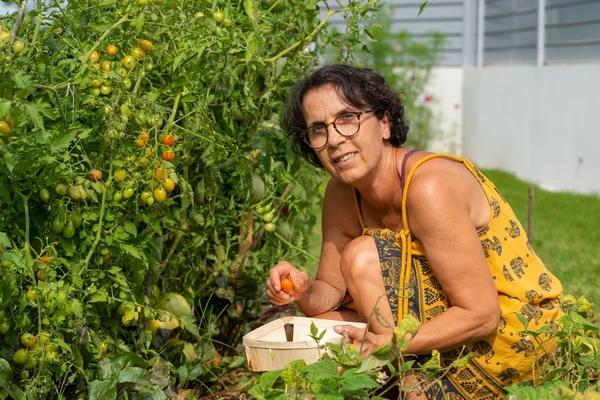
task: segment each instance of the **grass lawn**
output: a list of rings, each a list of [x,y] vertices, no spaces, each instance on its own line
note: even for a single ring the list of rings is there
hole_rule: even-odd
[[[533,216],[533,236],[531,243],[536,252],[545,263],[548,269],[560,279],[565,293],[576,295],[584,295],[599,308],[600,302],[600,197],[563,192],[548,192],[535,186]],[[510,204],[523,226],[527,230],[528,202],[528,190],[529,184],[520,180],[511,174],[499,171],[483,170],[482,172],[495,184]]]
[[[545,263],[549,270],[559,278],[563,284],[564,292],[578,296],[583,295],[596,304],[596,309],[600,309],[600,197],[596,196],[559,192],[549,192],[536,187],[534,196],[533,229],[532,245],[537,253]],[[522,181],[509,173],[493,170],[482,170],[484,174],[493,181],[510,204],[525,229],[527,229],[528,203],[528,189],[530,184]],[[319,222],[314,228],[307,251],[319,258],[321,235],[321,227]],[[305,267],[312,277],[316,271],[317,263],[311,261]]]

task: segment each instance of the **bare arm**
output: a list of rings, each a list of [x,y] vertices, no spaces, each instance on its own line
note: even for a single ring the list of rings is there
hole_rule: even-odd
[[[473,176],[460,165],[446,160],[432,160],[418,168],[408,192],[408,221],[411,232],[423,245],[428,261],[452,306],[442,314],[423,324],[415,337],[410,340],[406,352],[412,354],[428,354],[434,349],[444,351],[486,337],[496,332],[501,313],[496,288],[484,255],[473,218],[483,208],[489,206],[481,188]],[[369,354],[375,348],[390,341],[391,332],[367,333],[364,355]],[[359,343],[362,339],[363,331],[347,326],[340,326],[337,331],[348,330],[351,341]]]
[[[327,312],[340,305],[346,292],[346,286],[340,268],[341,254],[345,247],[352,240],[351,234],[360,235],[360,230],[355,213],[351,188],[332,179],[328,185],[325,195],[322,213],[322,225],[323,239],[320,260],[316,278],[311,280],[306,274],[302,273],[286,262],[281,262],[270,271],[270,276],[267,282],[267,293],[272,303],[279,304],[285,304],[295,300],[305,315],[310,316],[318,315]],[[289,277],[294,283],[294,292],[289,294],[283,292],[279,286],[280,278]]]
[[[418,354],[427,353],[434,349],[445,350],[486,337],[496,332],[500,317],[500,306],[494,281],[484,256],[479,238],[471,216],[474,199],[481,199],[482,190],[470,174],[465,176],[463,167],[455,164],[448,168],[444,164],[431,162],[420,167],[420,175],[416,175],[408,194],[409,224],[411,231],[422,243],[428,260],[435,275],[452,305],[447,311],[423,324],[417,335],[409,342],[408,353]]]

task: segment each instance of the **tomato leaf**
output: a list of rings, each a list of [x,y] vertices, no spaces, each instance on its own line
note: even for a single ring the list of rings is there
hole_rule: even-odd
[[[419,17],[428,5],[428,1],[424,1],[420,7],[419,10],[417,17],[418,15]]]
[[[16,70],[11,74],[11,78],[15,84],[18,89],[25,89],[30,88],[34,85],[33,84],[31,77],[27,74],[25,72]]]
[[[9,100],[1,99],[0,100],[0,118],[4,118],[8,113],[10,111],[10,107],[11,103]]]
[[[45,131],[44,121],[42,116],[40,112],[40,108],[37,104],[31,103],[25,103],[26,112],[33,121],[35,125],[35,126],[44,131]]]
[[[0,232],[0,248],[4,247],[7,248],[11,248],[12,246],[12,244],[8,236],[9,235],[4,232]]]
[[[181,328],[193,334],[195,337],[200,338],[199,328],[198,327],[194,321],[194,318],[189,316],[183,316],[179,319]]]
[[[137,367],[130,366],[125,368],[119,373],[118,378],[118,382],[121,383],[128,382],[135,383],[146,386],[150,385],[150,376],[147,370]]]
[[[16,384],[12,382],[13,378],[13,372],[11,368],[9,363],[4,359],[0,357],[0,387],[7,391],[10,396],[18,400],[24,399],[25,395],[22,391]]]
[[[142,261],[146,264],[147,260],[143,253],[142,254],[138,248],[128,244],[120,243],[119,245],[122,250],[133,257]]]
[[[132,222],[131,221],[127,221],[124,225],[124,230],[134,236],[137,236],[137,229],[136,225]]]
[[[73,140],[74,140],[76,135],[74,131],[62,131],[64,132],[59,132],[51,139],[53,139],[50,145],[50,151],[53,153],[61,152],[70,145]]]
[[[98,377],[104,380],[111,379],[127,367],[135,367],[144,368],[147,366],[147,362],[139,356],[131,352],[127,352],[114,356],[106,358],[99,362],[98,367]]]
[[[10,173],[11,171],[11,174],[16,164],[16,159],[14,155],[7,150],[6,151],[5,149],[3,158],[6,165]]]
[[[117,383],[112,380],[106,380],[102,381],[96,380],[91,382],[90,383],[90,389],[89,394],[90,398],[101,400],[111,400],[116,399],[117,395]]]

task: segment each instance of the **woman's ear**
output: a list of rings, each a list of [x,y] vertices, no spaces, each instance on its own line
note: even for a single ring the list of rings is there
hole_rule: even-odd
[[[391,138],[391,131],[390,116],[389,111],[386,111],[383,117],[379,122],[381,124],[383,131],[383,139],[388,140]]]

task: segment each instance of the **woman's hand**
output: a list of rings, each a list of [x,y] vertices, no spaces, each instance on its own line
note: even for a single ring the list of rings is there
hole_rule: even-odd
[[[288,262],[286,261],[282,261],[270,270],[269,277],[266,282],[267,294],[271,303],[278,305],[282,305],[299,300],[310,287],[311,281],[308,274],[297,269]],[[293,285],[293,288],[287,292],[283,291],[281,285],[281,281],[284,279],[290,279]]]
[[[386,344],[391,341],[392,333],[388,334],[380,334],[378,335],[371,332],[367,332],[363,329],[358,328],[351,325],[337,325],[333,327],[334,331],[347,337],[347,343],[352,344],[360,351],[362,346],[361,356],[366,357],[370,356],[374,350]]]

